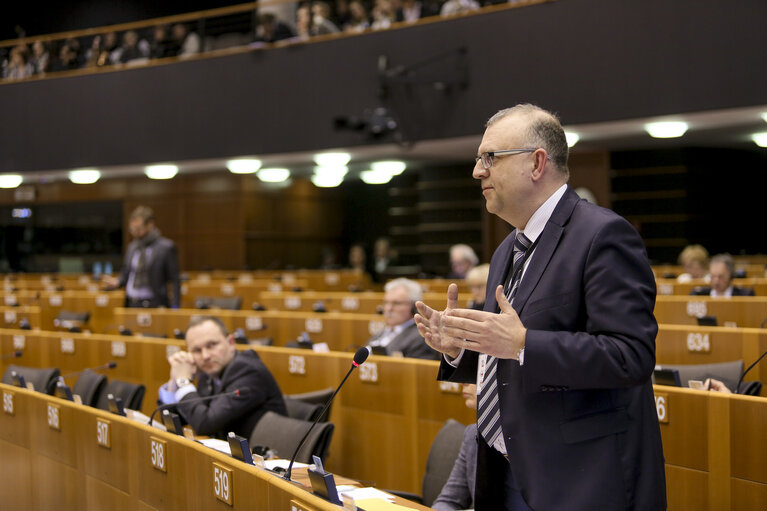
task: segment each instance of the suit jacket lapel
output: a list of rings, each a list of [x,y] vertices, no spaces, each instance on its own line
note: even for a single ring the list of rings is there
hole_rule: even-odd
[[[557,205],[540,236],[540,240],[532,255],[528,266],[523,275],[514,299],[513,308],[520,314],[533,291],[537,285],[555,250],[563,233],[564,228],[580,198],[568,187],[564,195]]]
[[[513,252],[513,241],[508,244],[508,248],[505,253],[501,255],[502,259],[498,270],[489,275],[487,285],[485,306],[483,310],[493,312],[499,312],[499,308],[495,296],[495,291],[498,285],[504,285],[507,277],[510,270],[511,260]],[[517,228],[507,237],[512,240],[516,238]]]

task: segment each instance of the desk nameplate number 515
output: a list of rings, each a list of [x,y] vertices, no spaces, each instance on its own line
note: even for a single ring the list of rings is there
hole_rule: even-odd
[[[223,465],[213,462],[213,489],[215,497],[219,500],[229,505],[233,505],[233,495],[232,491],[233,475],[233,471],[229,468]]]
[[[14,394],[13,392],[3,391],[3,412],[8,415],[13,416],[15,415],[15,409]]]
[[[155,437],[150,437],[150,447],[151,451],[150,456],[152,467],[163,472],[167,472],[166,451],[167,453],[167,442]]]

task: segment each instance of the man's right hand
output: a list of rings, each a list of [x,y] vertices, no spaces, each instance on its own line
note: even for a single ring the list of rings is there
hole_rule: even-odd
[[[119,288],[119,280],[117,277],[110,275],[101,275],[101,281],[104,290],[113,290]]]
[[[414,317],[416,324],[421,335],[430,347],[454,359],[460,355],[462,349],[455,344],[461,340],[447,335],[444,331],[442,323],[442,315],[444,311],[436,311],[419,300],[416,304],[418,312]],[[458,286],[452,282],[448,288],[446,310],[457,308],[458,302]]]
[[[174,382],[180,378],[193,379],[196,372],[196,366],[193,358],[191,354],[185,351],[178,351],[169,357],[168,361],[170,365],[170,382],[176,383]]]

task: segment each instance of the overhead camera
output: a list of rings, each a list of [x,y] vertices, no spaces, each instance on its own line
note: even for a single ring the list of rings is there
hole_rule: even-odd
[[[337,130],[348,130],[362,132],[373,138],[379,138],[398,129],[398,123],[391,113],[385,107],[377,107],[373,109],[367,109],[359,116],[348,116],[336,117],[334,120],[334,128]]]

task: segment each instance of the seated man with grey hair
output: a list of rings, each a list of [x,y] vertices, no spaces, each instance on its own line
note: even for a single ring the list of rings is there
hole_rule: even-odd
[[[697,287],[691,291],[691,295],[718,297],[747,296],[754,296],[754,289],[734,286],[732,282],[735,269],[733,258],[728,254],[720,254],[711,258],[709,265],[710,283],[710,287]]]
[[[474,250],[469,245],[463,244],[457,244],[450,247],[450,256],[451,272],[448,276],[448,278],[462,279],[465,278],[468,272],[479,263],[479,259]]]
[[[387,354],[385,355],[438,360],[440,354],[427,345],[418,331],[413,318],[415,302],[422,299],[422,290],[419,284],[411,280],[403,278],[398,278],[387,283],[384,288],[385,294],[383,305],[383,313],[386,325],[383,331],[371,338],[366,345],[374,349],[374,354]]]

